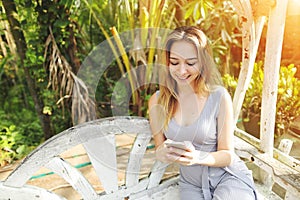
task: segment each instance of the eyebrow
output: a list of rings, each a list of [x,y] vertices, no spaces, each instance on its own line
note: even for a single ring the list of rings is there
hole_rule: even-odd
[[[185,59],[186,60],[198,60],[198,58],[194,57]],[[174,57],[170,57],[170,59],[173,59],[178,60],[179,58]]]

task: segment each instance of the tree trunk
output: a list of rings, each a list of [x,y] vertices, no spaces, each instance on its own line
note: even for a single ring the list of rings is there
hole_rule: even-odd
[[[16,6],[14,1],[12,0],[2,0],[3,4],[10,27],[13,37],[14,40],[16,44],[17,51],[20,61],[20,66],[23,70],[24,68],[25,77],[29,90],[31,96],[32,96],[37,114],[40,120],[42,128],[44,133],[45,139],[47,139],[53,136],[53,132],[50,121],[50,116],[48,115],[44,115],[42,111],[44,106],[43,101],[39,98],[38,94],[38,90],[36,86],[33,78],[31,77],[30,72],[28,67],[24,66],[24,61],[26,58],[26,53],[27,47],[25,39],[24,34],[21,30],[19,21],[14,17],[17,12]]]

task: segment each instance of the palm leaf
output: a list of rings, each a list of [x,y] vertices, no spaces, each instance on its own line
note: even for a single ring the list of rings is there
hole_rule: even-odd
[[[76,76],[72,71],[72,69],[69,63],[61,53],[57,45],[54,37],[50,27],[50,33],[46,41],[44,58],[49,60],[49,65],[45,66],[49,71],[49,79],[48,88],[52,87],[51,88],[59,94],[59,99],[56,103],[61,105],[64,111],[64,103],[65,99],[72,97],[72,109],[71,109],[73,124],[77,124],[92,120],[96,118],[95,105],[92,99],[90,99],[88,90],[86,86],[83,81]]]

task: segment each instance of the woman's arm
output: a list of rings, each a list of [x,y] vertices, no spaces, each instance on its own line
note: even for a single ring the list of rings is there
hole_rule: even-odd
[[[148,106],[149,110],[149,118],[150,126],[153,137],[155,143],[155,147],[156,151],[155,150],[156,155],[156,159],[162,162],[169,163],[174,161],[170,159],[170,153],[172,153],[169,149],[164,143],[166,140],[166,138],[163,133],[163,129],[164,123],[162,118],[163,118],[164,109],[157,103],[157,95],[158,94],[154,93],[149,100]]]
[[[219,165],[224,166],[230,165],[232,161],[234,152],[234,131],[235,125],[233,113],[233,109],[232,100],[230,95],[226,90],[222,96],[221,99],[220,103],[220,107],[218,117],[218,142],[217,151],[219,154],[215,156],[216,160],[217,162],[218,160]]]
[[[156,150],[166,139],[163,133],[163,124],[162,120],[157,120],[161,117],[159,115],[160,113],[158,112],[162,112],[161,106],[157,103],[157,93],[154,93],[150,98],[148,103],[149,113],[149,118],[150,126],[153,137],[155,144],[155,145]]]

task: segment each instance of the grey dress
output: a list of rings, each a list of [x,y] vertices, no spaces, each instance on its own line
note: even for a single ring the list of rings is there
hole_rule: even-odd
[[[239,199],[248,200],[253,200],[257,198],[251,172],[241,160],[236,155],[231,165],[223,168],[217,167],[211,167],[199,165],[185,166],[180,166],[180,179],[179,183],[180,187],[180,196],[182,200],[198,200],[202,199],[207,200],[241,200]],[[211,92],[199,117],[195,122],[188,126],[181,126],[172,118],[169,124],[167,131],[164,133],[167,138],[177,141],[191,141],[197,150],[208,152],[212,152],[217,150],[217,137],[218,133],[217,120],[219,109],[221,96],[227,91],[224,87],[219,87],[212,92]]]

